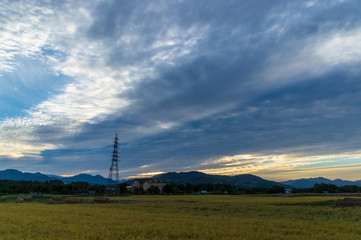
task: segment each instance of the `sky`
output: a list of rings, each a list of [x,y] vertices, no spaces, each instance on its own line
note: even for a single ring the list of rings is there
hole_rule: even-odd
[[[17,169],[23,171],[62,175],[85,173],[107,177],[111,163],[114,137],[119,135],[119,177],[150,176],[156,173],[175,171],[201,171],[206,173],[228,175],[251,174],[275,181],[322,176],[333,179],[361,180],[361,5],[355,0],[302,1],[234,0],[125,1],[121,0],[63,1],[39,0],[15,1],[0,0],[0,169]]]

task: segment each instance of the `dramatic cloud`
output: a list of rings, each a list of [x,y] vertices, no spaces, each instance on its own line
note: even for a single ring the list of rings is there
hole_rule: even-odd
[[[105,175],[110,163],[111,143],[116,131],[120,137],[121,168],[123,177],[156,172],[190,170],[200,170],[212,173],[228,174],[249,173],[262,174],[275,178],[271,173],[281,169],[291,171],[308,166],[308,170],[357,164],[346,162],[350,155],[358,157],[361,128],[359,124],[361,95],[359,64],[361,60],[361,10],[357,1],[310,1],[309,2],[260,1],[123,1],[55,2],[28,1],[24,3],[9,1],[0,4],[0,110],[4,112],[0,117],[0,159],[5,167],[16,167],[22,170],[66,174],[88,171]]]

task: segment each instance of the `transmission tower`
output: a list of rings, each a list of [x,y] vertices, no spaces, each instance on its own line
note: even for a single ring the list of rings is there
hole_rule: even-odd
[[[117,186],[118,186],[119,182],[118,160],[118,138],[117,133],[114,140],[113,154],[112,161],[109,173],[108,181],[106,186],[105,193],[107,195],[119,195],[119,190]]]

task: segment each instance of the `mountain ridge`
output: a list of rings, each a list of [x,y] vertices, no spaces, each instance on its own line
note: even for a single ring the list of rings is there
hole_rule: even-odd
[[[324,183],[329,184],[333,184],[339,187],[347,185],[355,185],[361,187],[361,180],[353,181],[338,179],[331,180],[323,177],[311,178],[303,178],[278,182],[267,180],[252,174],[244,174],[232,176],[222,175],[212,175],[196,171],[191,171],[189,172],[169,172],[156,175],[152,177],[154,179],[164,181],[168,183],[190,183],[195,184],[199,183],[210,184],[224,184],[233,185],[246,188],[258,187],[263,188],[269,188],[276,185],[279,186],[299,188],[308,188],[312,187],[316,184]],[[81,181],[87,182],[90,184],[98,184],[103,185],[107,183],[108,179],[100,175],[92,175],[84,173],[78,174],[71,177],[65,177],[54,175],[49,175],[38,172],[34,173],[24,172],[14,169],[8,169],[4,170],[0,170],[0,180],[16,180],[37,181],[41,182],[55,180],[60,180],[66,183]],[[122,179],[121,182],[131,181],[128,179]]]
[[[328,184],[333,184],[339,187],[341,187],[347,185],[355,185],[361,187],[361,180],[352,181],[339,179],[332,180],[322,177],[319,177],[315,178],[304,178],[292,180],[290,180],[279,182],[296,188],[310,188],[314,186],[314,184],[319,184],[323,183]]]
[[[107,183],[107,179],[100,175],[95,175],[95,176],[88,174],[83,173],[70,177],[65,177],[54,175],[48,175],[38,172],[34,173],[24,172],[14,169],[7,169],[5,170],[0,170],[0,179],[3,180],[17,180],[34,181],[38,181],[42,182],[54,180],[60,180],[64,182],[64,183],[68,183],[80,181],[88,182],[90,184],[98,184],[102,185]]]
[[[250,174],[245,174],[233,176],[217,175],[212,175],[196,171],[191,171],[189,172],[170,172],[156,175],[152,177],[153,179],[167,182],[168,183],[187,184],[185,183],[200,184],[224,184],[233,185],[238,187],[249,188],[270,188],[274,186],[286,186],[283,184],[272,181],[266,180],[260,177]]]

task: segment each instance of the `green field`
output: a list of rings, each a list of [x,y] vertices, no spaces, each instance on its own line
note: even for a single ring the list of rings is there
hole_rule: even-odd
[[[79,204],[49,204],[42,202],[35,202],[16,204],[11,200],[0,204],[0,239],[128,239],[271,239],[361,239],[361,207],[335,207],[335,197],[305,197],[281,198],[266,196],[196,195],[186,196],[133,196],[113,198],[118,203],[102,204],[83,203]]]

